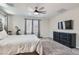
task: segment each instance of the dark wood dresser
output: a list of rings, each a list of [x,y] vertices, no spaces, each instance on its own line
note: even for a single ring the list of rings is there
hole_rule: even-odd
[[[54,40],[62,44],[71,48],[76,48],[76,33],[70,33],[58,32],[53,32],[53,40]]]

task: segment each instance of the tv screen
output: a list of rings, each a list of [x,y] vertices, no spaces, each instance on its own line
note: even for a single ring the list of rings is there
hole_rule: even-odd
[[[67,20],[69,21],[65,21],[65,29],[73,29],[73,21],[71,20]]]

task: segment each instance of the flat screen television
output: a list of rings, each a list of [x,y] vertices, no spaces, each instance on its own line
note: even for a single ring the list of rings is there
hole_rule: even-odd
[[[65,21],[65,29],[73,29],[73,21],[71,20],[67,20],[69,21]]]

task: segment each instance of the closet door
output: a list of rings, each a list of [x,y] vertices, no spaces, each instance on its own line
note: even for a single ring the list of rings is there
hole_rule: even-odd
[[[33,33],[38,36],[38,20],[33,20]]]
[[[26,31],[27,30],[26,32],[28,33],[26,34],[31,34],[32,32],[32,20],[27,20],[26,23],[27,21],[26,25],[27,24],[26,28],[27,27]]]

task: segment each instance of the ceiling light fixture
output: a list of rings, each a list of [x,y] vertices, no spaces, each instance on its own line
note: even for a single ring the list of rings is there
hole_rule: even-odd
[[[40,13],[34,12],[34,15],[38,15]]]

